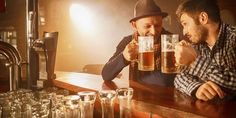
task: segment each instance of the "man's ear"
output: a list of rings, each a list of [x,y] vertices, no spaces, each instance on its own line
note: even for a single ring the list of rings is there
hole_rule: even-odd
[[[199,20],[200,24],[205,25],[203,24],[207,24],[209,19],[208,18],[208,14],[205,12],[201,12],[199,15]]]
[[[135,30],[137,29],[136,23],[137,22],[133,21],[131,23],[132,28]]]

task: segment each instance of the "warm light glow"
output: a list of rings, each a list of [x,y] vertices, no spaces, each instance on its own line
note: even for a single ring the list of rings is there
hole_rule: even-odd
[[[70,16],[72,20],[76,27],[76,28],[81,29],[83,30],[81,31],[91,31],[93,27],[92,18],[92,14],[88,8],[84,6],[77,4],[72,4],[70,7]]]

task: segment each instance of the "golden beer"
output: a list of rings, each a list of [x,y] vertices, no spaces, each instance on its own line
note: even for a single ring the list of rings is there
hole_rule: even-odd
[[[138,57],[138,69],[141,71],[153,71],[154,69],[154,37],[152,36],[139,36],[138,39],[139,48]]]
[[[161,66],[161,68],[163,73],[177,73],[178,71],[178,67],[176,66],[176,62],[174,54],[174,51],[169,51],[171,52],[162,52],[161,55],[161,63],[162,61]]]
[[[139,59],[139,67],[138,65],[139,70],[144,71],[153,71],[154,69],[154,52],[153,51],[151,52],[145,52],[139,53],[138,57]]]

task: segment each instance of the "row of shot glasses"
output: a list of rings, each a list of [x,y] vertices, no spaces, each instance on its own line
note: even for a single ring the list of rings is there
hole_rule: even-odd
[[[117,97],[118,99],[120,111],[120,118],[125,118],[130,117],[131,105],[131,101],[133,94],[133,88],[119,88],[115,90],[100,90],[99,92],[89,91],[82,91],[75,95],[70,95],[68,90],[61,89],[55,88],[39,91],[34,91],[22,89],[16,91],[12,91],[5,93],[0,93],[0,118],[59,118],[93,118],[97,117],[108,118],[114,118],[114,104]],[[102,115],[100,116],[93,116],[94,106],[97,97],[101,103]]]

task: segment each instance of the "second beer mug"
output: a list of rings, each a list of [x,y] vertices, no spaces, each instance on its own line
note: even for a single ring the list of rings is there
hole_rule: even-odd
[[[153,71],[154,69],[154,37],[152,36],[139,36],[138,39],[139,50],[138,53],[138,69],[142,71]]]
[[[165,35],[161,35],[161,71],[164,73],[177,73],[179,70],[175,60],[175,56],[173,55],[175,55],[174,51],[175,49],[175,45],[179,42],[179,38],[178,34],[163,34]]]

